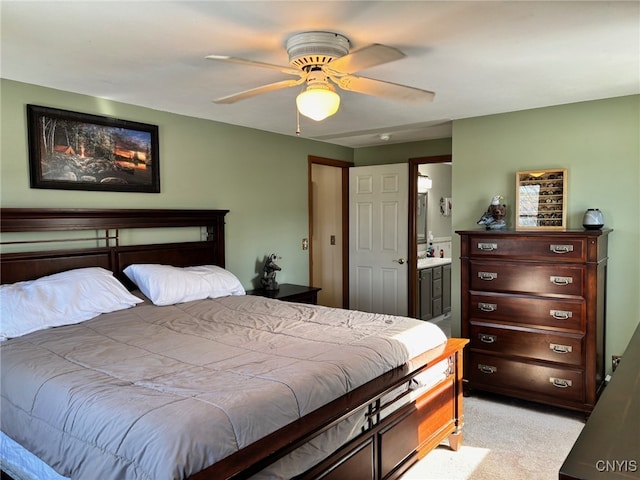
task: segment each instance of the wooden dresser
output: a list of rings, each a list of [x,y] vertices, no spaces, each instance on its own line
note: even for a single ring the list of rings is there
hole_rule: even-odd
[[[593,409],[605,375],[604,350],[605,304],[608,230],[522,231],[457,231],[461,238],[461,322],[462,336],[470,339],[470,345],[465,351],[465,390],[484,390],[589,413]]]

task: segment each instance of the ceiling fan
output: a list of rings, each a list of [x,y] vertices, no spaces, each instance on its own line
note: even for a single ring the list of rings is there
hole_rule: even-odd
[[[229,104],[261,94],[305,84],[305,89],[295,98],[299,113],[315,120],[321,120],[337,112],[339,106],[340,98],[331,82],[344,90],[396,100],[412,102],[421,101],[432,101],[435,94],[430,91],[389,82],[362,77],[353,74],[367,68],[404,58],[405,54],[395,48],[379,44],[374,44],[349,52],[350,42],[346,37],[336,33],[321,31],[311,31],[295,34],[287,40],[286,45],[290,66],[282,66],[234,57],[217,55],[208,55],[206,59],[273,69],[299,78],[279,81],[216,99],[214,103]]]

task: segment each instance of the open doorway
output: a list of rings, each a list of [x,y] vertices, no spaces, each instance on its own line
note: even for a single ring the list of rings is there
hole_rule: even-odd
[[[418,157],[409,159],[409,232],[408,238],[409,249],[408,260],[409,266],[408,273],[409,277],[408,288],[408,301],[409,305],[408,312],[409,316],[419,318],[420,304],[418,278],[418,230],[417,219],[418,193],[417,184],[419,172],[419,166],[425,164],[452,163],[452,155],[439,155],[441,156]],[[437,207],[438,209],[440,199],[437,199]],[[432,205],[436,203],[432,200]]]
[[[349,293],[348,288],[348,251],[349,247],[348,222],[348,191],[349,169],[354,163],[313,156],[308,156],[309,230],[309,284],[322,289],[318,294],[318,304],[341,308],[348,308]]]

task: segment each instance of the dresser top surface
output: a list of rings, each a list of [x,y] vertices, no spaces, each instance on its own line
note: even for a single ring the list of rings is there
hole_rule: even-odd
[[[590,236],[597,237],[603,235],[607,235],[614,230],[606,228],[597,230],[577,229],[555,230],[515,230],[511,229],[499,230],[474,229],[470,230],[456,230],[455,233],[462,235],[470,235],[507,236],[517,235],[521,236]]]

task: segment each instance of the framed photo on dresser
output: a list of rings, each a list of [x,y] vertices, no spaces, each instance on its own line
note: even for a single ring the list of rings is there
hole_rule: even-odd
[[[516,215],[515,230],[566,230],[567,173],[567,169],[549,169],[547,170],[538,170],[520,171],[516,173]]]

